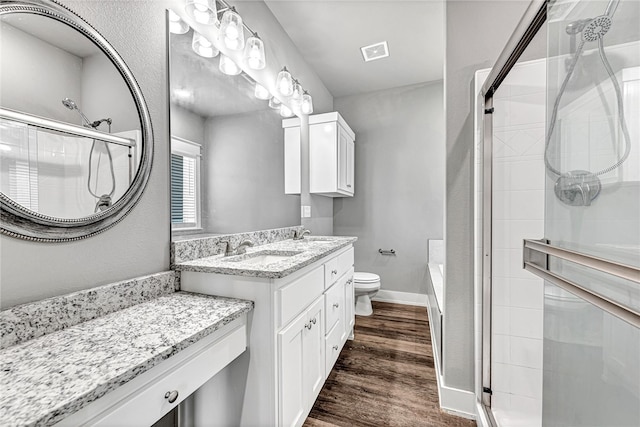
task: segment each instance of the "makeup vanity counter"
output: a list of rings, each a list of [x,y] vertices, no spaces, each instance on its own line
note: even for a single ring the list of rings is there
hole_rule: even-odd
[[[149,280],[151,287],[138,283],[116,289],[118,296],[103,287],[16,307],[0,312],[0,326],[3,348],[0,352],[0,383],[2,387],[0,406],[0,420],[9,425],[75,425],[84,424],[151,425],[246,349],[246,316],[253,308],[254,302],[174,291],[174,273],[170,272],[171,279]],[[119,304],[131,305],[123,309]]]

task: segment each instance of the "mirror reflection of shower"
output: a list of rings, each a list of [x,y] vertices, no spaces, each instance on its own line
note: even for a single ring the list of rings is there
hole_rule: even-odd
[[[620,85],[606,55],[604,47],[604,37],[612,26],[612,19],[618,6],[619,0],[610,0],[604,14],[594,18],[577,20],[568,24],[566,30],[571,42],[570,50],[573,55],[567,64],[567,73],[560,87],[554,103],[545,142],[545,150],[544,159],[547,170],[558,177],[554,188],[556,196],[564,203],[571,206],[588,206],[600,195],[601,185],[599,176],[612,172],[621,166],[629,156],[631,147],[630,137],[624,115],[623,98]],[[622,133],[625,146],[624,152],[615,163],[596,172],[582,170],[562,171],[551,164],[548,154],[550,144],[556,123],[561,100],[574,73],[578,62],[583,55],[585,44],[596,42],[600,59],[608,75],[614,89],[617,103],[618,115],[618,125]],[[579,41],[575,44],[579,36]]]
[[[89,192],[97,201],[95,205],[94,212],[103,211],[109,208],[112,204],[112,198],[115,192],[116,186],[116,181],[114,169],[112,153],[107,142],[94,140],[93,138],[92,146],[89,153],[88,168],[87,188]],[[107,193],[98,196],[98,176],[102,159],[102,151],[98,152],[98,157],[95,174],[96,176],[94,188],[92,189],[91,185],[93,157],[97,144],[102,144],[108,158],[108,165],[111,177],[111,190]],[[91,122],[72,99],[68,98],[64,98],[61,103],[67,108],[73,111],[77,111],[84,121],[84,126],[89,128],[98,129],[103,123],[107,123],[108,127],[108,132],[111,133],[111,128],[112,122],[111,118],[105,118]]]

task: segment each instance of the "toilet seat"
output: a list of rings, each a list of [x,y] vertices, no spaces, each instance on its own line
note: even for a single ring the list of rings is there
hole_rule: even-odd
[[[376,290],[380,288],[380,278],[377,274],[362,272],[354,272],[354,285],[355,289],[362,291],[371,291]]]
[[[355,272],[354,275],[354,282],[359,283],[371,283],[378,282],[381,280],[380,279],[379,275],[373,273],[361,272]]]

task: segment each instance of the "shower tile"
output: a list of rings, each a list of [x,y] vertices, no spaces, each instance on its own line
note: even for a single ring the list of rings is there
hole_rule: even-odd
[[[542,369],[543,355],[543,339],[535,339],[511,336],[510,338],[509,349],[509,360],[511,364],[531,368]]]
[[[498,363],[510,363],[510,337],[507,335],[497,334],[493,334],[491,344],[492,356],[491,361]]]
[[[492,308],[492,329],[494,334],[509,334],[509,308],[501,306],[496,306]]]
[[[491,366],[492,371],[491,378],[491,387],[493,391],[499,392],[510,393],[510,367],[508,364],[498,363],[492,363]]]
[[[538,278],[525,279],[517,278],[519,279],[513,278],[510,281],[510,304],[512,307],[516,307],[542,310],[544,305],[544,288],[543,280]]]
[[[509,330],[511,335],[514,336],[539,339],[543,339],[543,310],[530,309],[515,307],[511,307],[509,310]]]
[[[509,365],[509,382],[510,388],[509,390],[512,395],[519,395],[531,398],[538,398],[542,396],[542,370],[512,365]]]
[[[509,306],[510,300],[511,283],[510,283],[513,279],[502,277],[494,277],[492,284],[492,304],[494,305]]]

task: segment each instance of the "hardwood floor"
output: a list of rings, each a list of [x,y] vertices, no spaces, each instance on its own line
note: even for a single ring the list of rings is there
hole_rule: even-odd
[[[374,314],[369,317],[356,316],[355,340],[348,341],[317,399],[304,426],[309,427],[356,426],[431,426],[464,427],[476,425],[474,421],[447,414],[439,410],[437,387],[427,314],[425,308],[378,302],[374,302]]]

